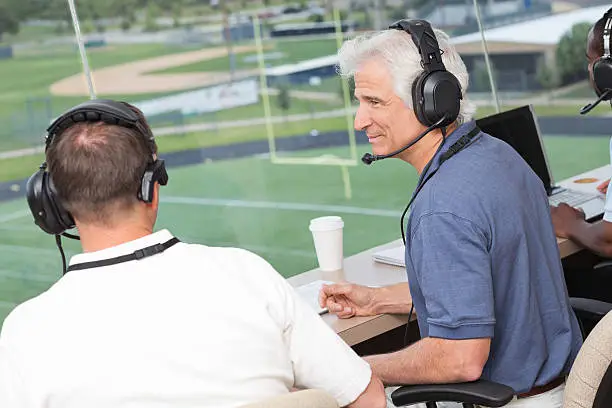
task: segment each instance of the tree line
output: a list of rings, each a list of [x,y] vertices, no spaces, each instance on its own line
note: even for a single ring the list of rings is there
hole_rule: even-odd
[[[158,16],[165,15],[180,16],[184,7],[199,5],[209,5],[211,0],[75,0],[80,22],[89,21],[95,22],[105,19],[120,19],[122,28],[127,29],[136,21],[139,13],[152,14],[153,10]],[[28,20],[51,20],[61,22],[71,21],[67,0],[0,0],[0,36],[5,33],[16,34],[19,30],[20,24]]]

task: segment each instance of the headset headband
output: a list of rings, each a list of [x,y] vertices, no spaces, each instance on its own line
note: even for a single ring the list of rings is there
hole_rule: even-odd
[[[441,71],[446,71],[445,67],[443,63],[441,54],[437,40],[430,24],[424,20],[401,20],[389,26],[389,29],[395,29],[404,31],[410,34],[413,41],[419,50],[421,57],[422,67],[426,72]]]
[[[610,46],[610,42],[612,23],[612,15],[611,13],[607,13],[607,18],[603,31],[603,39],[604,51],[603,58],[609,58],[611,57]]]
[[[98,99],[85,102],[74,107],[55,120],[47,129],[47,135],[45,139],[46,149],[51,145],[54,139],[67,129],[76,123],[85,122],[103,122],[112,125],[136,129],[140,133],[146,138],[147,145],[153,155],[155,152],[155,145],[154,136],[147,126],[144,125],[139,115],[122,102],[110,100],[102,100]]]

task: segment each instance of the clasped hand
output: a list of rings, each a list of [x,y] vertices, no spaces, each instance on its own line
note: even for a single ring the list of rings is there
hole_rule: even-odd
[[[321,307],[326,307],[330,313],[334,313],[340,318],[349,318],[355,316],[366,316],[375,315],[374,293],[375,288],[349,283],[336,283],[338,284],[323,285],[319,295],[319,303]]]

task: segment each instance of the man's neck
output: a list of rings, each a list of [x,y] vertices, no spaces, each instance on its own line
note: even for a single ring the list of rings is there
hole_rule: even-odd
[[[122,226],[112,227],[108,227],[97,225],[78,225],[79,232],[81,239],[81,245],[84,252],[94,252],[120,245],[143,237],[152,234],[153,230],[152,226],[137,224],[127,224]]]
[[[419,175],[422,173],[425,167],[433,158],[436,152],[443,140],[442,132],[439,128],[432,131],[417,143],[401,155],[400,156],[401,159],[411,164],[417,171]],[[446,132],[447,136],[457,128],[457,124],[453,124],[447,127]]]

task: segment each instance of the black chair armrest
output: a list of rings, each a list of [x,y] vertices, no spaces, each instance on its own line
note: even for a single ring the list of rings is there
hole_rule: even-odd
[[[586,319],[598,321],[610,311],[612,310],[612,303],[609,303],[592,299],[582,298],[570,298],[570,302],[572,307],[579,318],[586,318]]]
[[[394,391],[391,395],[393,403],[397,406],[403,406],[432,401],[451,401],[455,402],[479,405],[486,407],[501,407],[510,402],[515,394],[514,390],[510,387],[501,384],[483,380],[478,380],[473,382],[450,384],[437,384],[415,385],[403,386]]]
[[[602,261],[593,267],[593,269],[610,269],[611,274],[612,272],[612,260],[608,261]]]
[[[592,268],[595,270],[599,270],[610,269],[611,274],[612,272],[612,260],[605,260],[607,261],[603,261],[597,264]]]

